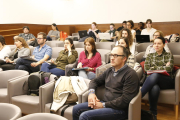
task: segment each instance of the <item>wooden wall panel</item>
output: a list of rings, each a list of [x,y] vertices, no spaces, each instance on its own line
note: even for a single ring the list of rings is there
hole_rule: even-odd
[[[51,25],[47,25],[31,24],[0,24],[0,35],[5,35],[18,34],[23,32],[22,30],[18,30],[12,31],[6,32],[8,31],[1,32],[2,30],[15,29],[19,28],[23,28],[23,26],[29,26],[30,30],[30,34],[31,33],[37,37],[37,33],[41,32],[45,32],[47,34],[51,29]],[[165,34],[163,35],[168,35],[174,33],[180,33],[180,21],[175,21],[177,22],[154,22],[153,24],[153,28],[158,29],[156,30],[160,30]],[[83,24],[81,25],[58,25],[58,29],[64,31],[65,33],[66,31],[68,35],[72,35],[72,33],[76,33],[81,30],[89,30],[87,29],[91,28],[91,24]],[[98,24],[98,29],[104,32],[109,29],[109,24]],[[5,37],[7,44],[14,44],[13,41],[13,36],[7,36]],[[123,25],[120,23],[118,23],[114,25],[117,28]],[[137,26],[137,23],[136,22],[134,28],[138,27]]]

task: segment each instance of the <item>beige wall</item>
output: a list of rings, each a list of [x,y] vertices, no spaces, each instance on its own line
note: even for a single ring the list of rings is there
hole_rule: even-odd
[[[108,23],[120,23],[124,20],[132,20],[137,23],[137,22],[141,21],[145,22],[149,17],[154,21],[152,22],[180,21],[180,15],[179,13],[180,9],[179,4],[180,6],[180,0],[0,0],[1,7],[0,8],[0,24],[11,23],[20,23],[43,24],[51,24],[54,22],[59,25],[72,24],[89,24],[94,21],[99,24]]]

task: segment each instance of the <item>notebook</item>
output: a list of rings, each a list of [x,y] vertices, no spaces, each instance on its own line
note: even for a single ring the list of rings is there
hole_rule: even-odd
[[[99,39],[111,40],[111,37],[109,33],[98,33],[99,37]]]
[[[149,75],[153,73],[158,73],[168,76],[170,76],[168,72],[165,70],[149,70],[151,71],[147,71],[147,75]]]
[[[74,68],[71,70],[84,70],[90,68],[88,67],[85,67],[81,68]]]
[[[81,30],[83,31],[78,31],[80,38],[82,38],[88,36],[87,31],[88,30]]]

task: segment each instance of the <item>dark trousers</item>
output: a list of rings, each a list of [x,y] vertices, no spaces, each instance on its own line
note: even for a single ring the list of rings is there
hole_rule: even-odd
[[[38,72],[40,70],[40,66],[39,65],[35,67],[32,67],[31,64],[32,63],[35,61],[28,60],[21,58],[19,59],[18,60],[16,63],[15,69],[24,70],[29,72],[29,74],[34,72]]]
[[[128,118],[128,112],[123,110],[118,110],[110,108],[109,108],[93,109],[89,107],[88,106],[88,102],[84,102],[86,103],[81,103],[74,106],[73,109],[73,120],[124,120]]]
[[[157,104],[159,96],[160,90],[161,89],[174,89],[174,81],[170,76],[166,76],[158,73],[154,73],[152,74],[146,78],[146,79],[141,89],[142,95],[143,98],[147,92],[149,92],[149,96],[150,110],[153,114],[157,115]]]
[[[15,65],[10,63],[6,63],[5,61],[1,60],[0,61],[0,69],[1,67],[3,71],[15,69]]]

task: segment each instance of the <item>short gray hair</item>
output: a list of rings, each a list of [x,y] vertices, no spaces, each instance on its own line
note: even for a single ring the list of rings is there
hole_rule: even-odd
[[[113,48],[118,47],[123,49],[123,53],[124,57],[126,57],[127,58],[125,62],[127,61],[129,54],[129,50],[126,48],[120,45],[118,45]]]

